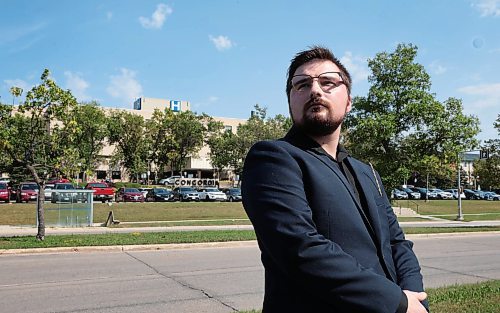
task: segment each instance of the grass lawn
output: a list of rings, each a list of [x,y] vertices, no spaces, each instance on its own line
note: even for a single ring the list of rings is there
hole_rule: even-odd
[[[62,235],[46,236],[44,241],[37,241],[33,236],[7,237],[0,237],[0,249],[15,249],[38,248],[67,247],[90,246],[134,245],[157,244],[192,243],[211,242],[243,241],[256,239],[254,230],[215,230],[213,231],[196,231],[141,233],[142,232],[101,234],[73,235]]]
[[[98,203],[94,203],[94,223],[103,223],[106,221],[109,211],[113,210],[115,219],[125,222],[175,221],[190,220],[248,219],[241,202],[170,202],[168,203],[113,203],[110,207],[108,204]],[[0,204],[0,225],[36,225],[36,207],[35,203],[14,203],[12,204]],[[55,204],[45,203],[46,208],[55,207]],[[158,223],[153,225],[161,226]],[[199,225],[190,223],[189,225]]]
[[[481,283],[444,287],[427,290],[430,308],[431,313],[454,313],[458,312],[463,313],[498,313],[500,302],[500,280],[494,280]],[[250,311],[243,311],[240,313],[261,313],[261,310],[252,310]]]
[[[455,220],[458,214],[458,201],[454,200],[430,200],[426,203],[425,200],[396,200],[393,204],[394,207],[407,207],[412,209],[423,215],[427,215],[439,217],[444,219]],[[472,200],[462,200],[462,212],[466,221],[489,220],[500,220],[500,201]]]

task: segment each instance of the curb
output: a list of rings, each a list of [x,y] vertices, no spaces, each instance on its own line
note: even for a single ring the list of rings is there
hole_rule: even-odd
[[[37,254],[64,253],[107,252],[117,252],[140,251],[165,250],[197,249],[210,248],[232,248],[257,246],[257,240],[252,240],[250,241],[237,241],[219,242],[197,243],[165,244],[137,245],[126,245],[104,246],[92,246],[70,247],[37,248],[19,249],[0,249],[0,256],[5,255]]]
[[[165,244],[137,245],[94,246],[68,247],[40,248],[18,249],[0,249],[0,257],[4,255],[41,254],[60,253],[74,253],[97,252],[118,252],[141,251],[150,251],[171,250],[190,249],[219,248],[257,247],[258,247],[257,240],[251,240],[249,241],[235,241],[219,242],[197,243]],[[423,234],[410,234],[405,236],[407,240],[459,236],[467,236],[496,235],[500,235],[500,231],[488,231],[484,232],[467,232],[445,233]]]

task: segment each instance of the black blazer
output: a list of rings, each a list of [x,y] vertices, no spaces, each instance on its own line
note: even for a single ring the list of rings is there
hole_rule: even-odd
[[[417,259],[412,249],[412,243],[406,240],[394,214],[378,176],[370,166],[351,157],[347,159],[366,199],[367,207],[365,213],[346,178],[327,156],[318,152],[316,142],[292,128],[285,138],[275,141],[264,141],[256,143],[247,155],[242,176],[242,195],[244,207],[255,229],[265,271],[265,294],[263,308],[264,312],[372,312],[395,313],[402,298],[402,290],[423,291],[422,277]]]

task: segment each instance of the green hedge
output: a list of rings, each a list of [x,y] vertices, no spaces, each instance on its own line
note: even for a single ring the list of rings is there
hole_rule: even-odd
[[[140,188],[141,186],[141,184],[140,183],[122,182],[116,182],[115,184],[114,182],[114,187],[118,189],[119,188],[123,187],[136,188]]]

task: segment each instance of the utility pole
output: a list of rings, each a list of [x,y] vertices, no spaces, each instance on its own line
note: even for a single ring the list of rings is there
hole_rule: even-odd
[[[461,162],[460,153],[458,153],[457,162],[457,173],[458,171],[457,180],[457,184],[458,184],[457,188],[458,208],[458,214],[456,220],[461,221],[465,220],[464,219],[462,211],[461,194],[461,176],[460,178],[461,172]]]

